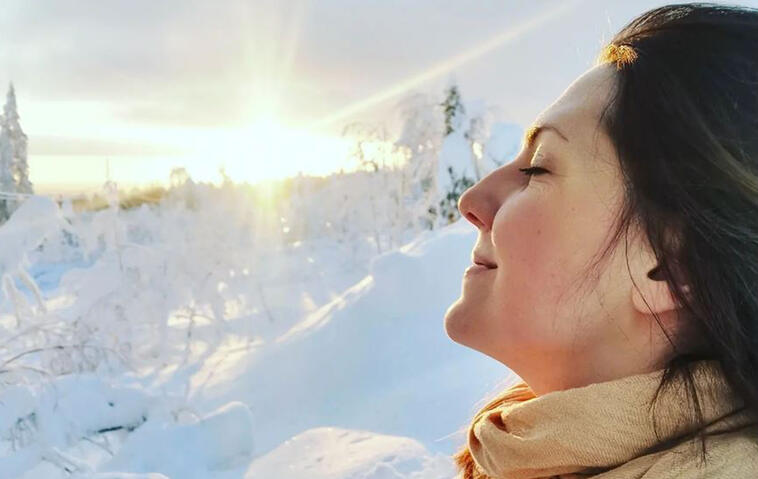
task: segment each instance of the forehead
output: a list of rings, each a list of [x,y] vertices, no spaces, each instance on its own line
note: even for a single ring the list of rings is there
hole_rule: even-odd
[[[570,84],[558,98],[538,115],[535,124],[552,124],[561,130],[571,143],[587,146],[595,142],[593,138],[601,112],[606,105],[615,79],[615,67],[609,64],[601,64],[586,71]]]

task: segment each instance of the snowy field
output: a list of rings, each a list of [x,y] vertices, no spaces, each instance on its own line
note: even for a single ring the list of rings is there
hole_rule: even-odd
[[[74,213],[70,206],[37,195],[27,199],[0,230],[2,281],[0,328],[0,478],[274,478],[343,479],[454,478],[450,455],[465,441],[464,428],[484,398],[515,379],[501,364],[450,341],[443,328],[444,311],[459,296],[462,276],[477,236],[475,228],[464,219],[434,230],[414,231],[377,223],[380,215],[359,215],[375,222],[355,231],[333,227],[331,233],[305,235],[295,241],[288,236],[309,226],[291,219],[311,207],[343,215],[341,224],[357,225],[336,207],[343,191],[369,191],[361,186],[325,188],[291,202],[287,218],[276,208],[254,203],[235,185],[212,186],[187,182],[173,188],[160,204],[126,211],[115,206],[93,213]],[[445,167],[445,148],[455,157],[455,137],[442,147],[441,167]],[[259,228],[266,223],[279,223],[276,228]]]

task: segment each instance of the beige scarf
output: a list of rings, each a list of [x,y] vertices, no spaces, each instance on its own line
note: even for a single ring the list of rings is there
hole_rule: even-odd
[[[674,388],[662,390],[654,409],[647,408],[662,378],[663,370],[651,372],[549,393],[536,397],[524,382],[516,383],[486,405],[476,414],[468,430],[467,446],[454,457],[465,479],[490,478],[502,479],[569,478],[596,476],[606,478],[664,477],[648,473],[661,456],[676,446],[690,445],[685,435],[696,430],[696,424],[691,420],[683,383]],[[733,458],[742,463],[740,471],[753,471],[748,477],[758,477],[758,437],[755,413],[742,407],[743,403],[728,386],[718,362],[702,360],[690,364],[695,386],[698,390],[706,431],[710,434],[740,431],[755,439],[755,455],[744,456],[753,459]],[[688,472],[692,461],[667,467],[665,477],[696,477]],[[698,449],[684,449],[695,461]],[[727,439],[733,435],[715,436],[714,441]],[[739,443],[750,448],[753,441]],[[657,425],[658,437],[654,428],[654,417]],[[711,448],[710,436],[706,446]]]

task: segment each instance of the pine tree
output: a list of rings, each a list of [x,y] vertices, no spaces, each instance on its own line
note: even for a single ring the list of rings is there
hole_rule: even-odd
[[[27,157],[27,137],[20,125],[14,88],[11,82],[7,95],[3,113],[0,119],[0,191],[7,193],[33,194],[33,186],[29,179],[29,171]],[[7,219],[10,214],[18,203],[18,200],[4,198],[0,204],[0,219]]]
[[[11,168],[12,174],[16,187],[16,192],[27,194],[33,193],[33,186],[29,179],[29,170],[27,158],[27,136],[23,131],[19,122],[20,118],[18,114],[14,87],[11,82],[7,95],[7,99],[4,109],[4,118],[10,133],[11,142],[13,146],[14,153]]]
[[[445,137],[453,132],[460,126],[461,116],[465,113],[465,109],[461,101],[461,97],[457,85],[452,85],[445,91],[445,100],[439,105],[442,107],[445,119]]]
[[[475,182],[465,174],[465,170],[460,172],[455,171],[453,167],[443,161],[443,165],[449,177],[449,184],[445,187],[446,191],[439,191],[438,209],[432,206],[429,211],[430,215],[439,219],[441,225],[449,224],[457,220],[460,216],[457,205],[460,195]],[[443,111],[445,126],[445,143],[456,140],[454,133],[460,130],[466,112],[462,102],[460,93],[456,85],[452,85],[445,92],[445,99],[440,105]],[[467,131],[462,133],[464,140],[469,141],[469,132]]]

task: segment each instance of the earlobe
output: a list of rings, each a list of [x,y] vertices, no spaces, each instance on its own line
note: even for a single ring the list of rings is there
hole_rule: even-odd
[[[661,313],[672,310],[678,309],[680,306],[676,301],[666,281],[658,280],[645,280],[639,289],[635,287],[632,288],[632,299],[635,309],[644,314]],[[685,293],[690,290],[686,285],[682,288]]]

